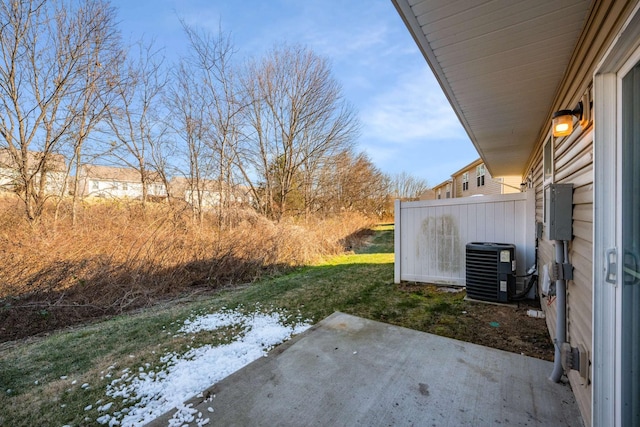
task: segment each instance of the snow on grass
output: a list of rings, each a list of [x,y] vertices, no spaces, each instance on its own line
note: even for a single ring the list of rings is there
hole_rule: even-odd
[[[183,402],[201,392],[210,386],[255,360],[266,355],[270,349],[307,329],[310,325],[300,320],[292,326],[287,326],[284,315],[278,312],[268,313],[259,312],[248,314],[231,310],[224,310],[217,313],[203,315],[185,321],[176,336],[233,327],[241,330],[230,343],[216,346],[207,344],[197,348],[192,348],[183,354],[174,352],[166,354],[159,359],[163,368],[153,371],[147,363],[145,369],[141,367],[135,374],[128,369],[123,370],[121,377],[114,380],[107,386],[106,396],[119,400],[129,406],[109,414],[112,404],[104,405],[99,409],[104,413],[96,419],[98,423],[113,426],[142,426],[175,407],[179,409],[169,425],[180,425],[184,422],[195,421],[197,425],[206,425],[209,420],[189,406],[185,406]]]

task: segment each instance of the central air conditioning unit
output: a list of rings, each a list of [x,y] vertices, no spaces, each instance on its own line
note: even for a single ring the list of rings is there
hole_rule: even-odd
[[[468,298],[496,302],[507,302],[510,295],[515,294],[516,274],[515,247],[513,244],[474,242],[466,244],[466,290]]]

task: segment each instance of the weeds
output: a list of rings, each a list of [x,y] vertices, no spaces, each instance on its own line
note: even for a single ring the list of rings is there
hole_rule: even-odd
[[[0,203],[0,259],[0,341],[18,339],[35,333],[57,329],[95,318],[123,313],[186,294],[203,293],[247,283],[339,253],[354,242],[371,223],[360,215],[346,215],[336,218],[298,223],[292,220],[275,223],[248,210],[234,212],[234,221],[228,228],[220,229],[214,213],[205,217],[202,223],[193,222],[189,211],[162,204],[148,204],[144,210],[138,202],[107,201],[84,203],[75,226],[64,215],[55,222],[46,213],[38,224],[29,224],[22,217],[19,204],[13,198],[1,198]]]

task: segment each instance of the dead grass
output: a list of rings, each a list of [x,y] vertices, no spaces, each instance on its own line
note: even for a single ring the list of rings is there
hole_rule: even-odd
[[[303,222],[288,220],[275,223],[249,210],[233,212],[232,221],[223,229],[215,215],[206,216],[202,223],[193,222],[189,210],[161,204],[148,204],[144,209],[139,203],[110,201],[86,203],[81,207],[76,225],[72,227],[68,206],[64,205],[58,220],[54,222],[52,213],[48,211],[37,224],[29,224],[24,220],[19,201],[5,197],[0,200],[0,292],[0,341],[12,340],[107,315],[117,314],[137,308],[150,306],[161,300],[195,292],[206,292],[248,282],[345,251],[372,223],[360,215],[344,215],[338,218]]]

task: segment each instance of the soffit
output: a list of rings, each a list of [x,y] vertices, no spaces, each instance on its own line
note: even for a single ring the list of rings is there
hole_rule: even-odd
[[[591,4],[589,0],[392,0],[424,55],[469,136],[493,176],[521,175],[543,127],[549,127],[551,108],[585,24]]]

